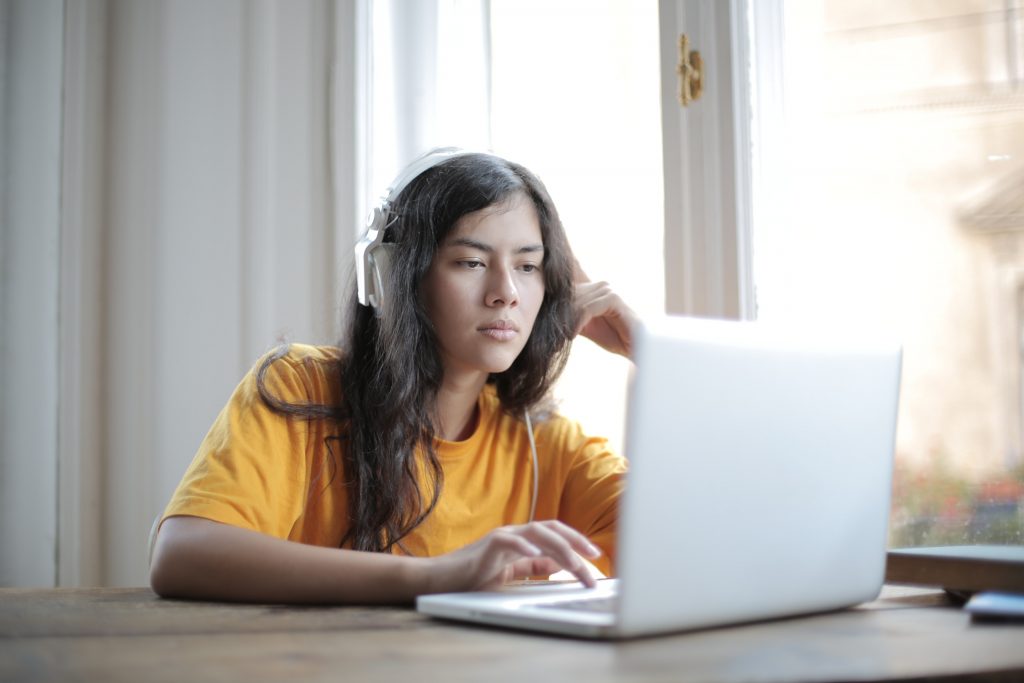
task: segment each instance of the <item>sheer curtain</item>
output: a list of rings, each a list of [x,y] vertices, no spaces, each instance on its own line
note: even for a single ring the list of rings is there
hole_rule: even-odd
[[[485,149],[490,148],[490,41],[488,0],[373,0],[371,8],[371,65],[369,71],[369,98],[370,120],[367,131],[369,144],[366,197],[367,209],[377,201],[400,169],[412,159],[433,147],[444,146]]]

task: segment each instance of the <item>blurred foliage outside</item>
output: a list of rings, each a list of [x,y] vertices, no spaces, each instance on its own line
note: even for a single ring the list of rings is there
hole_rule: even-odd
[[[906,547],[986,544],[995,545],[1024,544],[1024,465],[976,483],[968,481],[949,462],[949,458],[938,455],[929,469],[915,469],[897,464],[894,472],[893,491],[893,505],[890,521],[889,545],[894,548]]]

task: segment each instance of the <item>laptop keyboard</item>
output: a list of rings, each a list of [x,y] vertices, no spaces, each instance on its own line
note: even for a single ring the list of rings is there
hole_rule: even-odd
[[[599,613],[612,613],[616,610],[617,600],[617,596],[608,596],[606,597],[600,597],[560,601],[556,602],[543,603],[536,605],[538,608],[580,611]]]

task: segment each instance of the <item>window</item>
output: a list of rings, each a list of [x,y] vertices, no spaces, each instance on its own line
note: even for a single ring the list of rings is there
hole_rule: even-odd
[[[1022,373],[1021,290],[1024,282],[1024,77],[1022,7],[1016,2],[865,3],[839,0],[794,0],[784,4],[784,58],[785,126],[768,130],[764,150],[784,148],[773,169],[787,180],[773,185],[782,195],[782,212],[754,216],[753,264],[759,320],[812,319],[822,325],[855,324],[900,336],[905,347],[890,542],[894,546],[1024,542],[1024,454],[1022,450]]]
[[[373,4],[372,120],[368,201],[374,200],[404,163],[433,146],[485,147],[527,166],[541,177],[556,203],[576,255],[592,278],[606,280],[641,314],[664,311],[662,193],[657,4],[651,0],[639,2],[564,0],[419,0],[404,3],[376,0]],[[582,422],[587,432],[608,437],[614,449],[622,450],[628,362],[579,339],[555,394],[565,414]]]
[[[619,294],[642,315],[664,312],[664,269],[657,3],[633,2],[578,0],[491,0],[492,100],[491,131],[494,151],[524,163],[542,178],[555,201],[577,258],[592,278],[609,281]],[[588,433],[607,436],[618,451],[622,452],[628,361],[605,352],[585,339],[578,339],[556,393],[565,414],[581,422]]]

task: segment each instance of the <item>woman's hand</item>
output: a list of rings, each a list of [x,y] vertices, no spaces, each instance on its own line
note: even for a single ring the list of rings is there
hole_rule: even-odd
[[[495,590],[511,580],[540,575],[549,575],[564,568],[588,587],[596,585],[587,563],[579,555],[592,559],[599,557],[602,552],[581,534],[556,519],[496,529],[477,541],[458,550],[427,560],[431,565],[428,592],[456,592],[474,590]]]
[[[636,315],[611,288],[606,282],[591,282],[577,262],[574,267],[575,291],[574,305],[576,312],[577,323],[576,334],[581,334],[590,339],[606,350],[630,358],[632,357],[632,327],[637,319]]]

